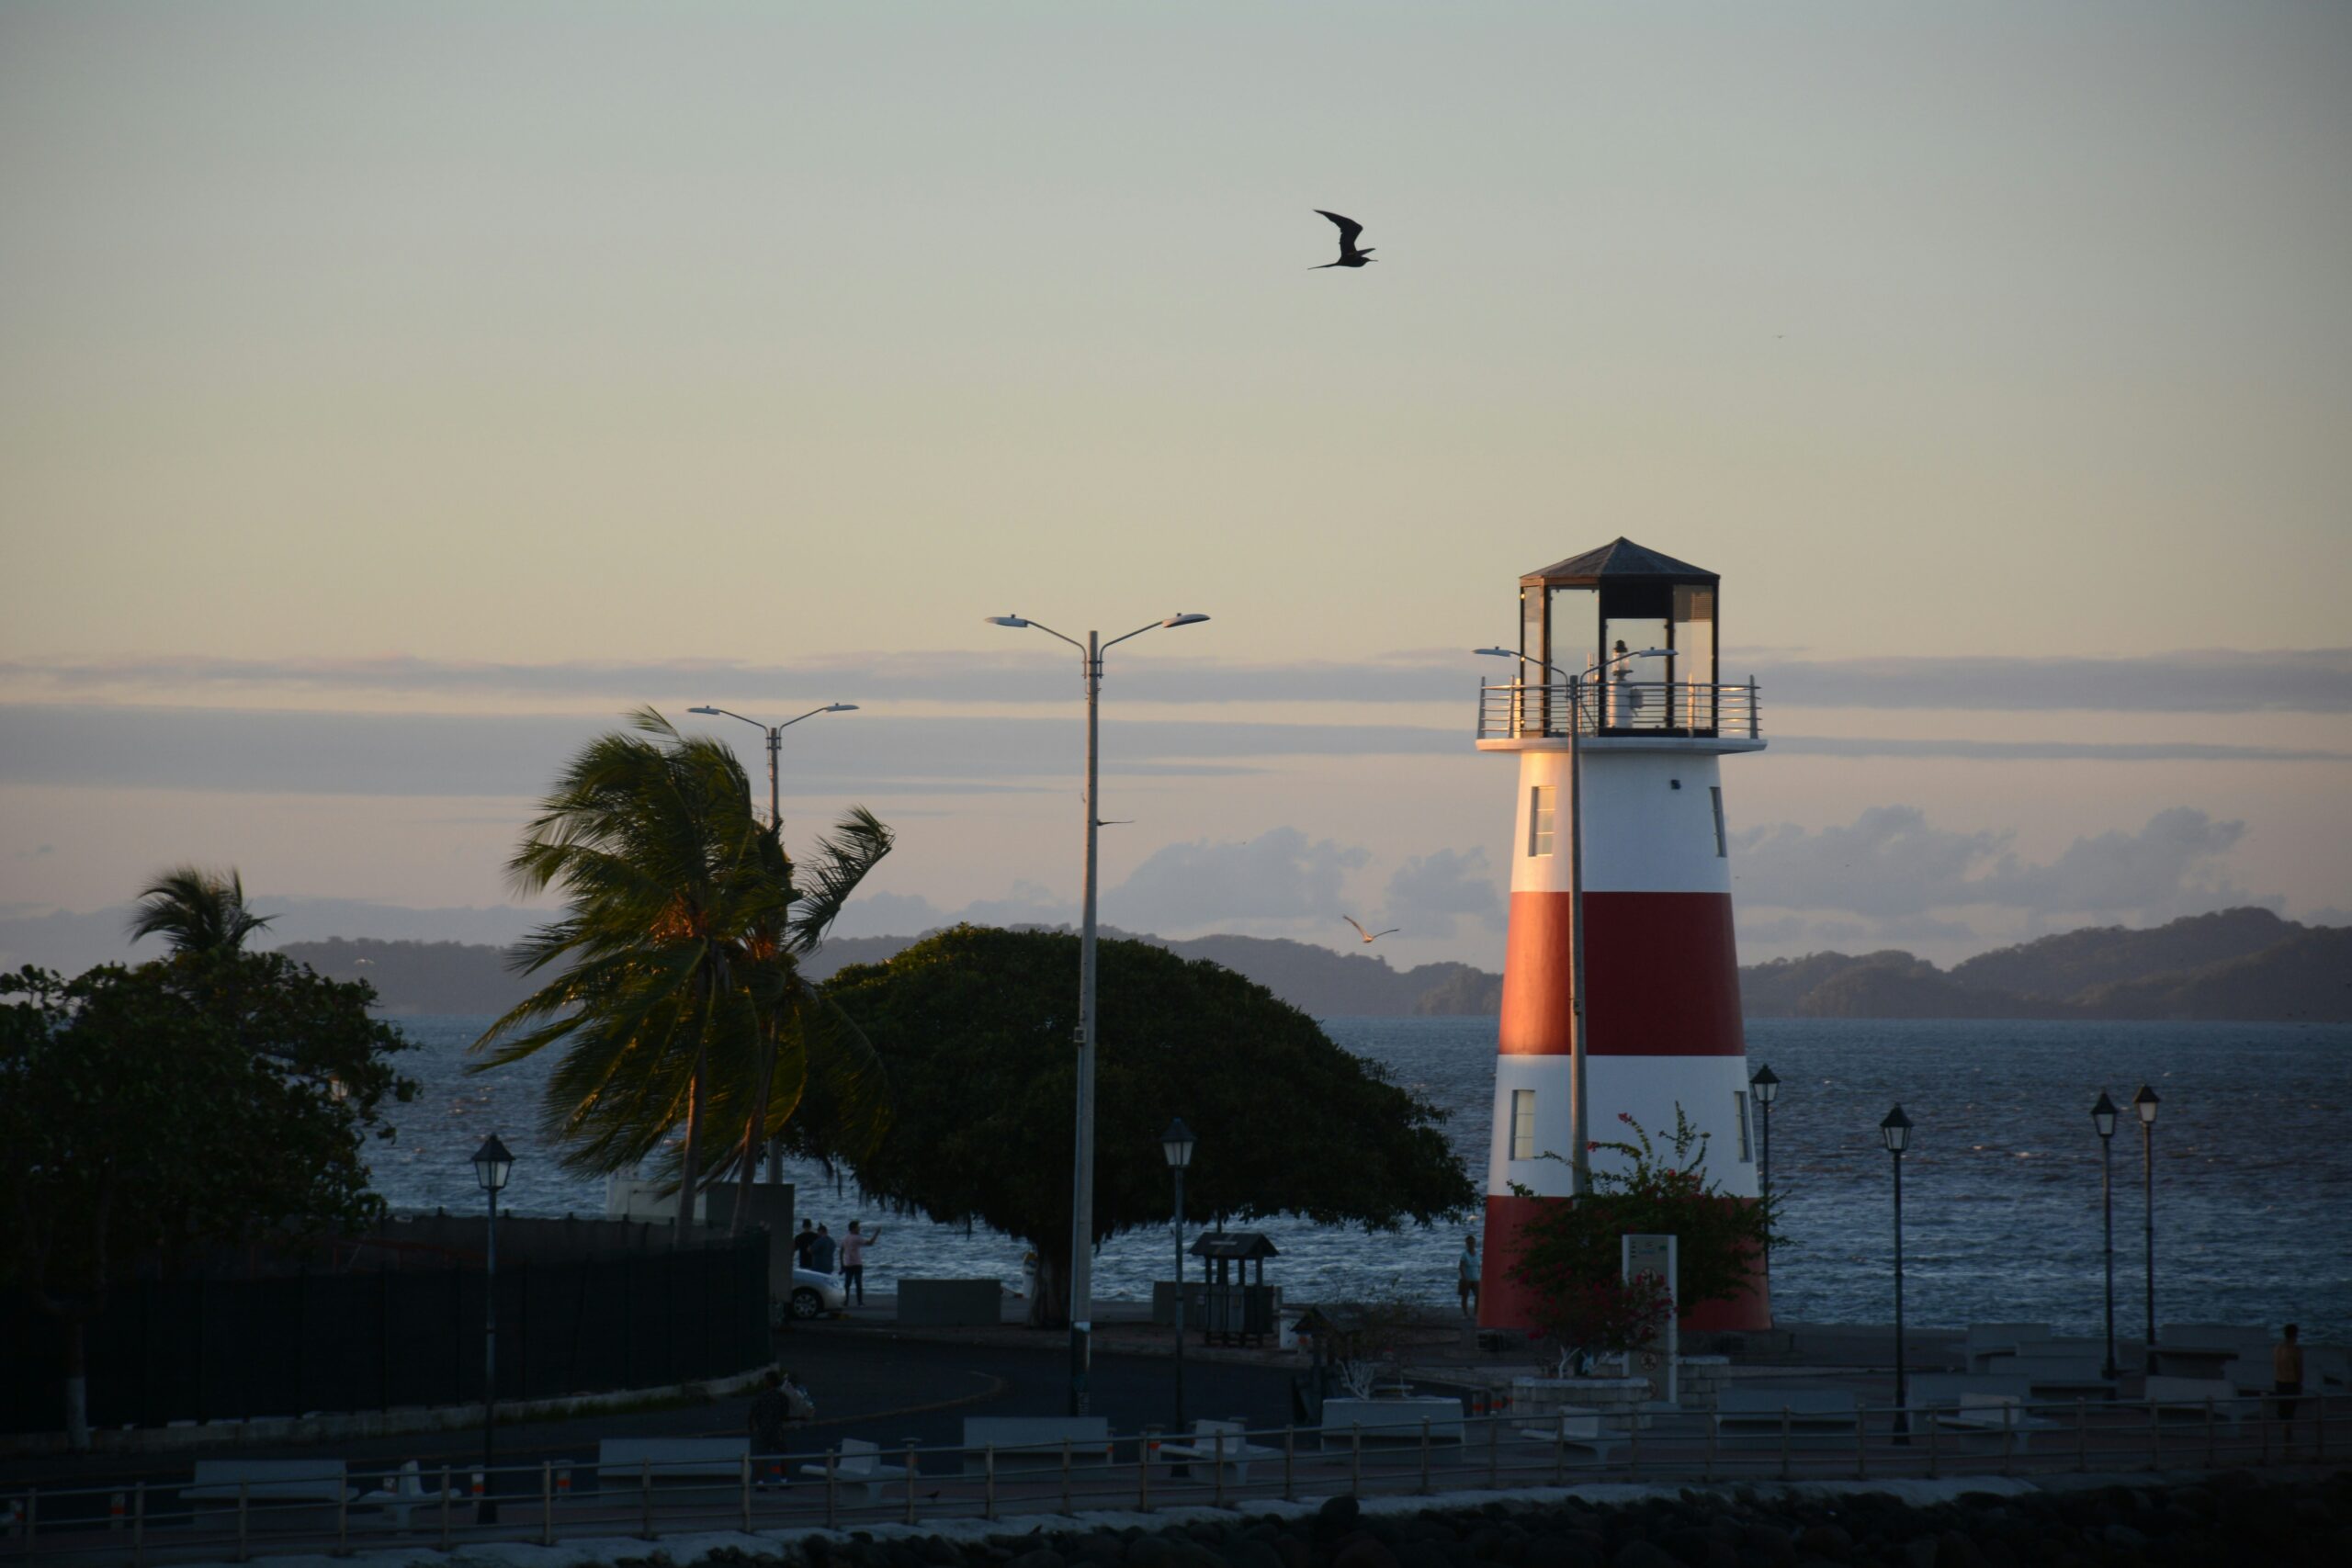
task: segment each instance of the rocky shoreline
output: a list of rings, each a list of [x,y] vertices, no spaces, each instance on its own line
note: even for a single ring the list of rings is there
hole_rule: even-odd
[[[1396,1509],[1396,1498],[1364,1506],[1351,1496],[1270,1514],[1126,1521],[1092,1528],[948,1535],[875,1530],[810,1535],[775,1551],[718,1547],[698,1559],[705,1563],[775,1563],[814,1568],[1820,1568],[1825,1565],[1885,1565],[1889,1568],[2086,1568],[2146,1563],[2279,1565],[2352,1562],[2352,1472],[2277,1479],[2237,1471],[2178,1482],[2125,1480],[2052,1490],[2010,1483],[1997,1490],[1963,1490],[1930,1503],[1857,1486],[1736,1487],[1611,1497],[1645,1488],[1594,1488],[1587,1495]],[[658,1555],[633,1561],[648,1568],[680,1561]]]

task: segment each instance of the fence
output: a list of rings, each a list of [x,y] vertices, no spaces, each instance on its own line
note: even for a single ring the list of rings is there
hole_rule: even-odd
[[[660,1537],[698,1531],[863,1528],[1204,1505],[1217,1507],[1334,1495],[1426,1495],[1562,1486],[1592,1482],[1725,1483],[2210,1469],[2282,1462],[2338,1462],[2352,1434],[2352,1397],[2307,1395],[2290,1425],[2266,1398],[2202,1403],[2077,1401],[2016,1405],[2001,1419],[1956,1409],[1858,1407],[1851,1431],[1821,1429],[1803,1405],[1753,1421],[1713,1412],[1657,1410],[1588,1428],[1504,1415],[1419,1423],[1416,1428],[1276,1428],[1186,1436],[1186,1450],[1152,1428],[1096,1450],[1063,1443],[1030,1448],[900,1447],[615,1465],[545,1460],[492,1472],[497,1520],[478,1517],[483,1477],[471,1470],[346,1480],[341,1461],[323,1461],[308,1495],[287,1498],[285,1478],[204,1488],[175,1481],[0,1493],[7,1524],[4,1556],[156,1562],[376,1546]]]
[[[87,1328],[88,1415],[95,1427],[141,1426],[468,1404],[482,1399],[485,1276],[480,1269],[463,1268],[131,1283],[118,1287]],[[498,1396],[507,1400],[654,1386],[735,1373],[769,1360],[767,1235],[759,1230],[735,1241],[671,1251],[502,1267],[498,1271]],[[55,1431],[62,1424],[62,1330],[57,1320],[21,1302],[0,1302],[0,1343],[11,1347],[0,1382],[0,1432]]]

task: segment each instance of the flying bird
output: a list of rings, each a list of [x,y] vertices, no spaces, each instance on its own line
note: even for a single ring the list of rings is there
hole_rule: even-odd
[[[1354,929],[1365,943],[1370,943],[1379,937],[1397,932],[1402,928],[1391,928],[1379,931],[1367,931],[1364,927],[1353,919],[1343,915],[1343,919]]]
[[[1349,218],[1323,209],[1314,209],[1336,225],[1340,231],[1340,255],[1337,261],[1309,269],[1319,270],[1341,266],[1354,268],[1368,265],[1372,256],[1371,248],[1359,248],[1356,242],[1363,230],[1363,225]]]

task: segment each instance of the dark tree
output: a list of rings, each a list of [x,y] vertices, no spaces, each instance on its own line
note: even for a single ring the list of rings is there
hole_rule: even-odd
[[[254,1239],[300,1240],[364,1224],[382,1211],[360,1155],[384,1098],[413,1094],[388,1061],[401,1036],[368,1016],[368,987],[325,980],[280,957],[214,947],[134,968],[106,965],[71,981],[29,967],[0,982],[0,1283],[22,1290],[65,1325],[64,1427],[75,1447],[86,1446],[85,1332],[114,1281],[142,1269],[165,1269],[206,1249]]]
[[[1136,942],[1104,941],[1099,947],[1095,1238],[1170,1219],[1173,1196],[1158,1136],[1172,1116],[1182,1116],[1200,1138],[1187,1179],[1188,1213],[1246,1219],[1286,1213],[1380,1230],[1447,1218],[1475,1202],[1476,1191],[1438,1130],[1442,1112],[1387,1080],[1384,1070],[1331,1043],[1311,1018],[1232,971]],[[945,1223],[978,1222],[1029,1242],[1042,1260],[1032,1325],[1056,1327],[1066,1320],[1074,1132],[1078,938],[1066,934],[962,926],[927,938],[884,964],[844,968],[825,989],[874,1043],[894,1089],[892,1121],[871,1155],[805,1144],[808,1152],[839,1158],[869,1194]]]

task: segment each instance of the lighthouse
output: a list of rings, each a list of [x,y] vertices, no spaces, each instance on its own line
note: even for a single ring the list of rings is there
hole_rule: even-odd
[[[1479,1322],[1493,1327],[1529,1327],[1535,1303],[1509,1276],[1519,1229],[1535,1205],[1575,1193],[1579,1101],[1587,1139],[1607,1142],[1628,1134],[1619,1115],[1629,1114],[1663,1144],[1680,1113],[1707,1138],[1706,1176],[1728,1196],[1754,1200],[1758,1190],[1733,929],[1722,756],[1763,749],[1754,683],[1724,685],[1718,662],[1719,576],[1622,538],[1521,578],[1518,646],[1516,679],[1482,687],[1476,747],[1519,759],[1511,884],[1486,1215],[1487,1268]],[[1759,1329],[1770,1325],[1766,1282],[1759,1272],[1739,1302],[1706,1305],[1683,1319],[1695,1329]],[[1620,1156],[1590,1156],[1598,1171]]]

